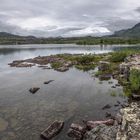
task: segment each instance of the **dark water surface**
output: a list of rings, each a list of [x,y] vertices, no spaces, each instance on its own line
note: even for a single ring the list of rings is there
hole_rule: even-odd
[[[0,140],[40,140],[39,136],[41,131],[45,129],[49,124],[55,120],[65,120],[66,124],[64,129],[60,135],[54,139],[57,140],[70,140],[66,135],[69,125],[73,122],[80,123],[84,120],[97,120],[104,119],[106,111],[110,111],[114,114],[118,111],[120,107],[114,107],[117,101],[124,102],[125,98],[121,96],[123,92],[121,87],[114,89],[110,88],[118,81],[112,80],[114,84],[108,84],[108,81],[104,81],[101,84],[100,81],[92,76],[92,72],[83,72],[76,69],[72,68],[68,71],[63,73],[52,70],[43,70],[39,68],[35,67],[29,68],[12,68],[6,65],[14,60],[24,59],[45,55],[68,53],[76,54],[83,53],[105,53],[116,50],[121,48],[123,46],[86,46],[86,47],[71,45],[26,45],[24,46],[0,46]],[[40,90],[34,95],[29,93],[28,90],[32,87],[40,87]],[[102,107],[107,104],[109,104],[113,107],[107,110],[102,110]],[[42,84],[48,80],[53,80],[55,81],[47,85]],[[112,92],[117,94],[115,97],[110,96]]]

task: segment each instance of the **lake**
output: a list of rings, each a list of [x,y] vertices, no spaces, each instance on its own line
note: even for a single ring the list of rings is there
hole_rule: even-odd
[[[15,45],[0,46],[0,140],[40,140],[39,136],[42,131],[55,120],[65,120],[65,126],[63,130],[54,140],[70,140],[66,135],[69,125],[73,122],[78,123],[82,123],[82,120],[96,120],[105,119],[105,113],[108,111],[115,115],[121,106],[116,107],[114,106],[118,101],[123,102],[128,99],[123,96],[121,96],[123,92],[122,87],[118,87],[114,89],[110,88],[117,83],[117,80],[110,79],[113,83],[109,85],[108,81],[104,81],[101,83],[98,78],[93,77],[93,73],[95,73],[96,69],[92,71],[85,72],[72,68],[68,71],[63,73],[52,70],[44,70],[37,67],[27,68],[12,68],[7,64],[14,60],[25,59],[34,57],[39,56],[45,56],[55,54],[62,54],[66,53],[77,54],[94,54],[106,53],[118,50],[124,48],[131,47],[133,46],[121,46],[117,45],[109,46],[84,46],[69,44],[71,45],[61,45]],[[34,95],[29,92],[29,88],[38,86],[41,89]],[[101,110],[104,105],[109,104],[113,107],[107,110]],[[55,80],[48,85],[43,85],[44,81],[48,81],[49,80]],[[114,97],[110,94],[115,92],[117,95]],[[137,48],[138,46],[134,46]]]

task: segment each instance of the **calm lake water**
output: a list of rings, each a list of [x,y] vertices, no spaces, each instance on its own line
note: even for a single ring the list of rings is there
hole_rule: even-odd
[[[126,46],[87,46],[65,45],[25,45],[17,46],[11,45],[13,46],[0,46],[0,140],[40,140],[39,136],[41,131],[42,131],[55,120],[65,120],[65,126],[62,132],[54,140],[70,140],[66,135],[69,125],[73,122],[78,123],[82,123],[82,120],[96,120],[105,119],[105,115],[106,111],[111,111],[114,115],[120,108],[120,106],[114,107],[117,101],[123,102],[128,99],[121,96],[123,92],[122,87],[118,87],[115,89],[110,88],[118,82],[112,79],[113,83],[108,85],[108,81],[103,81],[102,83],[96,78],[92,77],[94,71],[85,72],[72,68],[68,71],[63,73],[52,70],[44,70],[36,67],[28,68],[12,68],[7,65],[14,60],[25,59],[40,56],[55,54],[61,54],[66,53],[77,54],[82,53],[86,54],[93,53],[106,53],[128,47]],[[28,90],[32,87],[40,87],[40,90],[34,95],[29,93]],[[113,107],[107,110],[101,110],[104,105],[109,104]],[[48,85],[43,85],[44,81],[48,81],[49,80],[55,80]],[[112,97],[111,94],[115,92],[117,97]]]

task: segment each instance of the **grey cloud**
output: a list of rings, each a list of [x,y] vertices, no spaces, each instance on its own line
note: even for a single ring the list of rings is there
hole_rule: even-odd
[[[140,7],[138,7],[137,9],[136,7],[136,12],[140,13]]]
[[[73,1],[63,0],[9,0],[0,0],[0,31],[4,31],[12,33],[15,33],[23,35],[27,35],[46,36],[46,37],[51,36],[63,36],[76,35],[76,31],[84,34],[82,35],[101,35],[106,33],[100,30],[105,29],[111,33],[117,30],[123,29],[124,28],[128,28],[140,21],[140,17],[138,13],[140,13],[140,5],[139,0],[115,0],[117,1],[111,0],[75,0]]]
[[[1,21],[0,22],[0,30],[1,32],[5,32],[16,33],[14,34],[19,33],[17,32],[21,30],[22,29],[16,26],[9,25]]]

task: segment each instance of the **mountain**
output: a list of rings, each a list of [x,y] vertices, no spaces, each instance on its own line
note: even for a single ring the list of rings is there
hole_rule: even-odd
[[[20,36],[9,33],[5,32],[0,32],[0,37],[20,37]]]
[[[117,31],[114,33],[115,34],[111,36],[116,37],[130,37],[134,38],[132,37],[140,38],[140,23],[137,24],[133,27],[128,29]]]
[[[36,37],[34,36],[22,36],[9,33],[5,32],[0,32],[0,38],[16,38],[29,39],[36,39]]]
[[[5,32],[0,32],[0,44],[12,44],[10,45],[15,44],[27,44],[40,43],[40,40],[37,38],[33,36],[22,36],[9,33]]]

